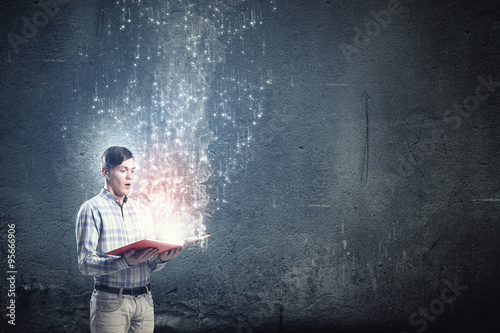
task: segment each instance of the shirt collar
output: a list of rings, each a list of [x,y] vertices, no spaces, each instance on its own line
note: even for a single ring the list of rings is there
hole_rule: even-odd
[[[113,202],[115,202],[119,205],[121,205],[120,200],[114,195],[110,193],[107,189],[103,188],[102,188],[100,192],[100,195],[105,198]],[[125,196],[123,202],[124,203],[126,203],[129,197]]]

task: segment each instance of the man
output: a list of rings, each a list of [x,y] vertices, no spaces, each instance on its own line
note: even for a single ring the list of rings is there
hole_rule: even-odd
[[[151,213],[147,207],[127,197],[134,181],[135,166],[133,155],[127,148],[114,146],[107,149],[102,156],[102,173],[105,179],[105,185],[98,195],[87,201],[82,205],[76,218],[76,234],[79,270],[84,274],[94,276],[95,282],[90,304],[90,324],[92,333],[124,332],[154,332],[154,312],[150,284],[150,272],[162,269],[167,261],[179,255],[183,247],[159,254],[156,248],[148,248],[136,251],[133,249],[126,252],[121,256],[109,256],[104,253],[145,238],[156,239]]]

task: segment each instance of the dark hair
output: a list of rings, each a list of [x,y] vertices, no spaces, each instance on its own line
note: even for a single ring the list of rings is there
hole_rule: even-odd
[[[119,165],[125,160],[127,160],[133,157],[132,153],[128,149],[124,147],[113,146],[106,149],[101,158],[101,162],[102,168],[106,168],[109,171],[115,167]]]

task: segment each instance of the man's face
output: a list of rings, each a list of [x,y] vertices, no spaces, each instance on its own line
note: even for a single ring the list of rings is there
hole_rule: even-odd
[[[132,184],[136,167],[135,168],[134,158],[129,159],[124,161],[119,165],[110,170],[110,172],[103,168],[103,173],[105,177],[107,177],[108,190],[118,198],[123,199],[127,195],[128,195],[132,187]]]

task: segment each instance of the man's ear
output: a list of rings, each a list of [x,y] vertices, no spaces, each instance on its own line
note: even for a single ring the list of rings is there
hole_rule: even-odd
[[[105,178],[107,179],[109,178],[109,174],[108,170],[104,167],[102,169],[102,173]]]

